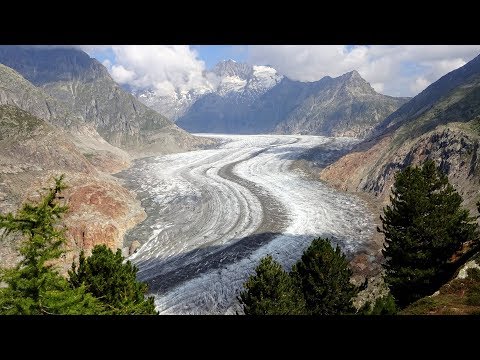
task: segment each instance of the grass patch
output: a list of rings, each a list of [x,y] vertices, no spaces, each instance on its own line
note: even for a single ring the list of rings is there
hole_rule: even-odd
[[[467,269],[467,278],[463,279],[457,279],[453,280],[441,287],[438,295],[430,297],[426,297],[417,301],[401,311],[400,314],[407,315],[427,315],[431,314],[448,315],[453,315],[462,314],[467,315],[480,314],[480,270],[475,268]]]

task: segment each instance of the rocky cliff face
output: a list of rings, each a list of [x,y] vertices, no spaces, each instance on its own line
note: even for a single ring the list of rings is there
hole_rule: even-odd
[[[345,190],[370,192],[386,203],[394,180],[395,172],[411,164],[419,164],[426,159],[433,159],[448,175],[450,180],[464,198],[465,205],[473,211],[480,194],[478,190],[479,175],[480,103],[480,57],[477,57],[463,67],[448,74],[443,77],[386,119],[377,129],[377,136],[360,144],[349,153],[322,171],[320,177]]]
[[[96,60],[91,58],[85,52],[75,49],[45,48],[14,46],[0,46],[0,62],[14,69],[32,83],[41,89],[51,97],[63,103],[69,112],[83,119],[94,127],[97,132],[109,143],[115,146],[145,154],[160,151],[165,153],[190,149],[205,142],[205,140],[194,137],[177,127],[168,119],[147,107],[113,81],[105,67]],[[170,142],[162,143],[163,139],[171,134],[181,141],[172,149]]]
[[[16,210],[24,201],[38,199],[38,190],[50,185],[53,177],[64,173],[69,187],[65,194],[70,210],[65,219],[65,223],[69,229],[67,235],[69,239],[67,255],[60,261],[64,271],[82,249],[89,251],[95,244],[104,243],[115,249],[122,246],[124,232],[144,218],[144,212],[134,195],[122,187],[116,179],[100,172],[93,166],[69,138],[69,133],[12,105],[0,105],[0,211],[3,213]],[[10,237],[5,240],[0,248],[0,266],[12,266],[18,259],[15,249],[18,238]]]
[[[327,77],[315,82],[299,82],[278,76],[271,67],[249,66],[242,64],[224,62],[216,66],[214,71],[222,80],[217,90],[198,98],[178,121],[178,125],[190,131],[201,132],[217,132],[255,134],[260,133],[309,134],[332,136],[350,136],[363,138],[369,135],[377,124],[408,100],[405,98],[395,98],[379,94],[355,71],[348,73],[336,78]]]

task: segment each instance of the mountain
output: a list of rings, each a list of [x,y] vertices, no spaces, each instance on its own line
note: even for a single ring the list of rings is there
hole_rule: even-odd
[[[114,172],[126,167],[130,162],[128,154],[124,151],[113,146],[104,140],[96,131],[92,124],[88,124],[80,117],[75,115],[67,109],[66,105],[48,95],[41,89],[36,87],[24,78],[16,71],[0,63],[0,105],[13,105],[28,112],[37,117],[43,119],[56,126],[64,129],[69,134],[69,138],[83,154],[88,155],[88,159],[97,167],[108,172]]]
[[[53,168],[90,174],[95,172],[95,169],[68,138],[64,132],[43,120],[13,105],[0,105],[0,142],[2,151],[0,153],[0,165],[4,173],[6,168],[8,173],[31,171],[41,171],[46,168],[53,169]]]
[[[372,128],[409,99],[407,98],[399,98],[378,94],[355,70],[336,78],[326,78],[322,85],[318,84],[312,88],[312,94],[305,99],[276,126],[275,132],[286,134],[297,133],[306,134],[318,134],[330,136],[349,136],[363,138],[370,134]]]
[[[396,98],[379,94],[355,71],[333,78],[327,76],[316,82],[305,82],[293,81],[278,74],[275,69],[265,66],[252,66],[231,61],[217,63],[212,72],[220,81],[215,91],[207,92],[191,101],[191,105],[182,107],[183,115],[179,116],[177,124],[188,131],[195,132],[238,133],[248,134],[267,133],[294,134],[311,134],[331,136],[345,136],[366,137],[377,124],[408,100],[407,98]]]
[[[67,254],[59,262],[64,273],[82,249],[88,252],[97,244],[105,244],[113,249],[122,248],[124,235],[127,230],[145,218],[145,213],[135,195],[121,185],[119,180],[109,175],[128,166],[133,156],[145,155],[187,150],[206,143],[208,139],[194,137],[176,126],[169,120],[141,103],[115,83],[102,65],[80,50],[52,48],[46,49],[17,46],[0,46],[0,213],[15,211],[23,202],[37,198],[37,190],[51,185],[53,176],[65,175],[68,188],[64,195],[70,209],[63,222],[67,227]],[[3,242],[0,248],[0,266],[14,266],[19,259],[16,250],[20,237],[10,234]]]
[[[475,203],[479,199],[478,186],[480,179],[479,161],[480,157],[479,143],[480,137],[480,55],[463,66],[445,75],[390,115],[375,128],[373,137],[357,145],[352,151],[321,171],[321,178],[344,190],[365,192],[373,194],[385,204],[388,200],[395,172],[412,164],[418,164],[427,159],[433,159],[445,172],[464,199],[465,205],[475,212]]]
[[[227,60],[219,63],[213,68],[212,73],[220,80],[216,90],[217,94],[224,97],[231,95],[241,101],[245,101],[248,99],[255,99],[262,95],[277,84],[283,77],[278,74],[276,70],[268,66],[254,66],[243,63],[238,63],[232,60]]]
[[[243,63],[238,63],[233,60],[226,60],[218,63],[212,70],[205,73],[205,83],[190,90],[176,90],[166,94],[160,94],[150,89],[132,92],[142,102],[153,109],[159,111],[175,121],[182,117],[188,112],[187,118],[197,113],[198,109],[202,112],[208,113],[213,112],[219,117],[230,116],[245,104],[254,100],[278,83],[282,78],[275,69],[267,66],[253,66]],[[200,99],[199,105],[195,103]],[[191,109],[194,104],[195,108]]]
[[[170,120],[144,105],[132,95],[124,90],[113,80],[104,66],[95,59],[90,57],[83,51],[71,48],[48,48],[17,46],[0,46],[0,63],[14,69],[34,85],[40,88],[51,97],[63,103],[68,111],[92,125],[99,134],[110,144],[133,152],[145,154],[159,152],[166,153],[187,150],[203,143],[206,140],[196,138],[174,125]]]
[[[160,112],[170,119],[175,121],[185,113],[193,103],[203,95],[212,91],[212,87],[200,87],[192,90],[184,91],[177,90],[166,94],[160,94],[151,89],[139,90],[131,90],[132,94],[137,97],[139,101],[156,111]]]
[[[380,216],[383,212],[383,207],[389,203],[395,174],[409,165],[418,165],[431,158],[447,175],[449,180],[462,197],[464,206],[468,208],[473,216],[478,214],[476,204],[480,197],[478,185],[480,181],[480,54],[464,66],[447,74],[432,84],[377,125],[371,136],[352,149],[350,153],[344,155],[325,168],[317,168],[319,178],[341,190],[355,192],[367,201],[377,220],[376,225],[381,227]],[[466,276],[465,266],[459,272],[462,276],[452,279],[435,293],[412,304],[402,311],[401,314],[425,315],[430,314],[469,314],[478,312],[478,304],[471,301],[479,286],[478,276]],[[479,258],[477,253],[476,259],[471,259],[464,265],[478,268]],[[383,243],[383,236],[377,233],[379,245]]]
[[[52,185],[52,177],[65,174],[68,187],[64,195],[70,209],[63,222],[67,227],[68,251],[65,257],[60,260],[64,273],[81,250],[90,251],[95,244],[106,244],[112,248],[122,247],[123,235],[127,229],[144,219],[144,212],[134,195],[122,187],[116,179],[97,170],[72,141],[68,132],[13,105],[0,105],[0,212],[4,213],[16,210],[25,201],[38,198],[37,190]],[[0,249],[0,266],[13,266],[19,259],[16,249],[20,238],[15,235],[8,235],[2,242]]]
[[[227,119],[236,119],[242,116],[244,109],[256,99],[277,84],[282,78],[273,67],[265,66],[253,66],[243,63],[238,63],[232,60],[227,60],[219,63],[210,71],[205,74],[205,83],[188,91],[176,90],[169,94],[158,95],[153,89],[133,92],[140,101],[154,109],[165,114],[190,131],[198,131],[207,132],[210,127],[214,130],[215,126],[209,125],[210,120],[214,125],[218,119],[225,119],[224,121],[229,122]],[[197,122],[206,126],[196,126]],[[212,132],[222,132],[221,129]]]
[[[480,61],[474,59],[469,64],[461,67],[445,75],[431,85],[395,112],[390,115],[380,124],[376,130],[377,135],[381,133],[385,130],[394,126],[398,127],[404,123],[413,119],[430,109],[443,97],[454,89],[468,82],[470,78],[476,77],[480,71]]]

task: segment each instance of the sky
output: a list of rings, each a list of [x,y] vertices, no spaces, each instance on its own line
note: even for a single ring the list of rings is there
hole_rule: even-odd
[[[480,45],[313,45],[130,45],[94,46],[82,45],[81,48],[104,64],[114,79],[121,84],[128,84],[135,89],[152,89],[160,93],[175,90],[187,90],[207,84],[209,80],[204,72],[222,60],[232,59],[238,62],[246,62],[253,65],[271,65],[281,74],[293,80],[302,81],[316,81],[325,76],[335,77],[356,69],[363,78],[369,82],[378,93],[394,96],[414,96],[445,74],[461,66],[480,54]]]

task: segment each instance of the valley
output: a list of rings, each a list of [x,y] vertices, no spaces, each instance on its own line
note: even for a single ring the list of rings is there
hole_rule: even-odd
[[[155,295],[157,310],[166,314],[221,314],[241,312],[236,297],[241,286],[261,258],[270,253],[288,269],[296,261],[315,236],[327,236],[352,258],[356,254],[369,251],[369,241],[373,235],[372,215],[359,198],[336,191],[321,182],[308,179],[304,174],[290,169],[291,165],[307,151],[319,146],[323,149],[317,156],[327,158],[331,152],[346,151],[359,141],[352,138],[330,138],[318,136],[258,135],[247,136],[204,134],[221,141],[219,148],[140,159],[129,169],[117,174],[129,188],[135,191],[147,214],[147,219],[125,234],[127,243],[135,241],[144,243],[130,258],[139,268],[138,278],[149,283],[150,292]]]
[[[480,271],[466,271],[480,267],[480,191],[480,46],[314,46],[233,46],[147,45],[94,46],[81,45],[0,45],[0,289],[0,314],[248,314],[330,315],[349,314],[474,314],[480,307]],[[74,275],[71,265],[78,263],[86,267]],[[51,282],[38,281],[40,269]],[[99,267],[88,269],[84,259]],[[49,199],[41,200],[45,191],[50,191]]]

